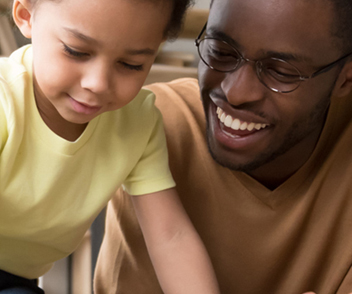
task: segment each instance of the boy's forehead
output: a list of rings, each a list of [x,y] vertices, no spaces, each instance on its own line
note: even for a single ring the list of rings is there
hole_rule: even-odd
[[[36,11],[36,16],[33,18],[36,23],[51,23],[49,27],[55,36],[64,37],[67,43],[67,37],[78,36],[86,36],[79,39],[92,39],[99,43],[102,50],[103,44],[108,48],[118,47],[119,48],[126,47],[134,49],[141,49],[158,47],[160,42],[164,36],[165,28],[169,19],[168,14],[168,10],[162,6],[152,4],[150,0],[99,0],[99,3],[94,0],[59,0],[59,2],[48,0],[43,0],[43,2]],[[135,5],[135,1],[139,1],[140,5]],[[75,32],[77,34],[69,34],[68,32]]]

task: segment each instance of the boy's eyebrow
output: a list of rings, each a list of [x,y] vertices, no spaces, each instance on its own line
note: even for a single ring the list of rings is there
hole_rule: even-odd
[[[149,48],[144,48],[146,49],[130,49],[126,50],[126,53],[129,55],[154,55],[156,52],[157,51]]]
[[[99,42],[95,39],[84,34],[74,29],[64,27],[65,32],[66,31],[75,37],[87,43],[98,45]],[[157,51],[149,48],[144,48],[146,49],[128,49],[126,50],[126,54],[131,55],[154,55],[156,52]]]
[[[288,61],[307,62],[312,62],[312,59],[306,56],[301,55],[287,52],[268,51],[262,50],[263,54],[269,57],[279,58],[280,59]],[[242,49],[242,46],[237,42],[225,33],[214,28],[211,28],[207,29],[206,34],[209,37],[214,38],[222,40],[226,42],[237,49]]]
[[[75,37],[87,43],[92,43],[96,44],[99,42],[93,38],[90,37],[74,29],[69,28],[65,27],[64,28],[65,32],[66,31]]]

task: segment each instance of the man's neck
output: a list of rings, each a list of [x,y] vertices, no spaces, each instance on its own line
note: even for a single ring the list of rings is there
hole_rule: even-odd
[[[306,140],[300,142],[284,154],[280,156],[268,163],[254,170],[246,173],[250,176],[255,179],[270,190],[274,190],[282,184],[287,180],[294,174],[308,161],[315,149],[321,134],[322,127],[315,132],[310,135]]]

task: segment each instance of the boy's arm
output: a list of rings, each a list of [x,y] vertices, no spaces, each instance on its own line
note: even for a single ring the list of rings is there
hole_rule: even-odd
[[[215,275],[209,257],[201,240],[194,228],[179,199],[175,189],[169,189],[164,191],[138,196],[132,196],[132,200],[148,249],[155,270],[160,284],[165,294],[209,294],[216,294],[220,293]]]

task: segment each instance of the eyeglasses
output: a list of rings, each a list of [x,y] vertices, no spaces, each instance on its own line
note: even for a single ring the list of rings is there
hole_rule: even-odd
[[[309,76],[305,76],[301,74],[297,67],[282,59],[272,57],[259,60],[251,60],[242,56],[238,50],[224,40],[220,40],[215,38],[205,37],[201,39],[202,34],[204,33],[207,25],[207,22],[195,41],[195,45],[197,46],[199,55],[201,59],[210,69],[224,73],[236,71],[244,62],[251,62],[255,64],[256,72],[258,78],[262,84],[272,91],[282,93],[289,93],[297,89],[302,82],[315,77],[330,70],[351,55],[352,55],[352,51],[333,62],[320,68]]]

